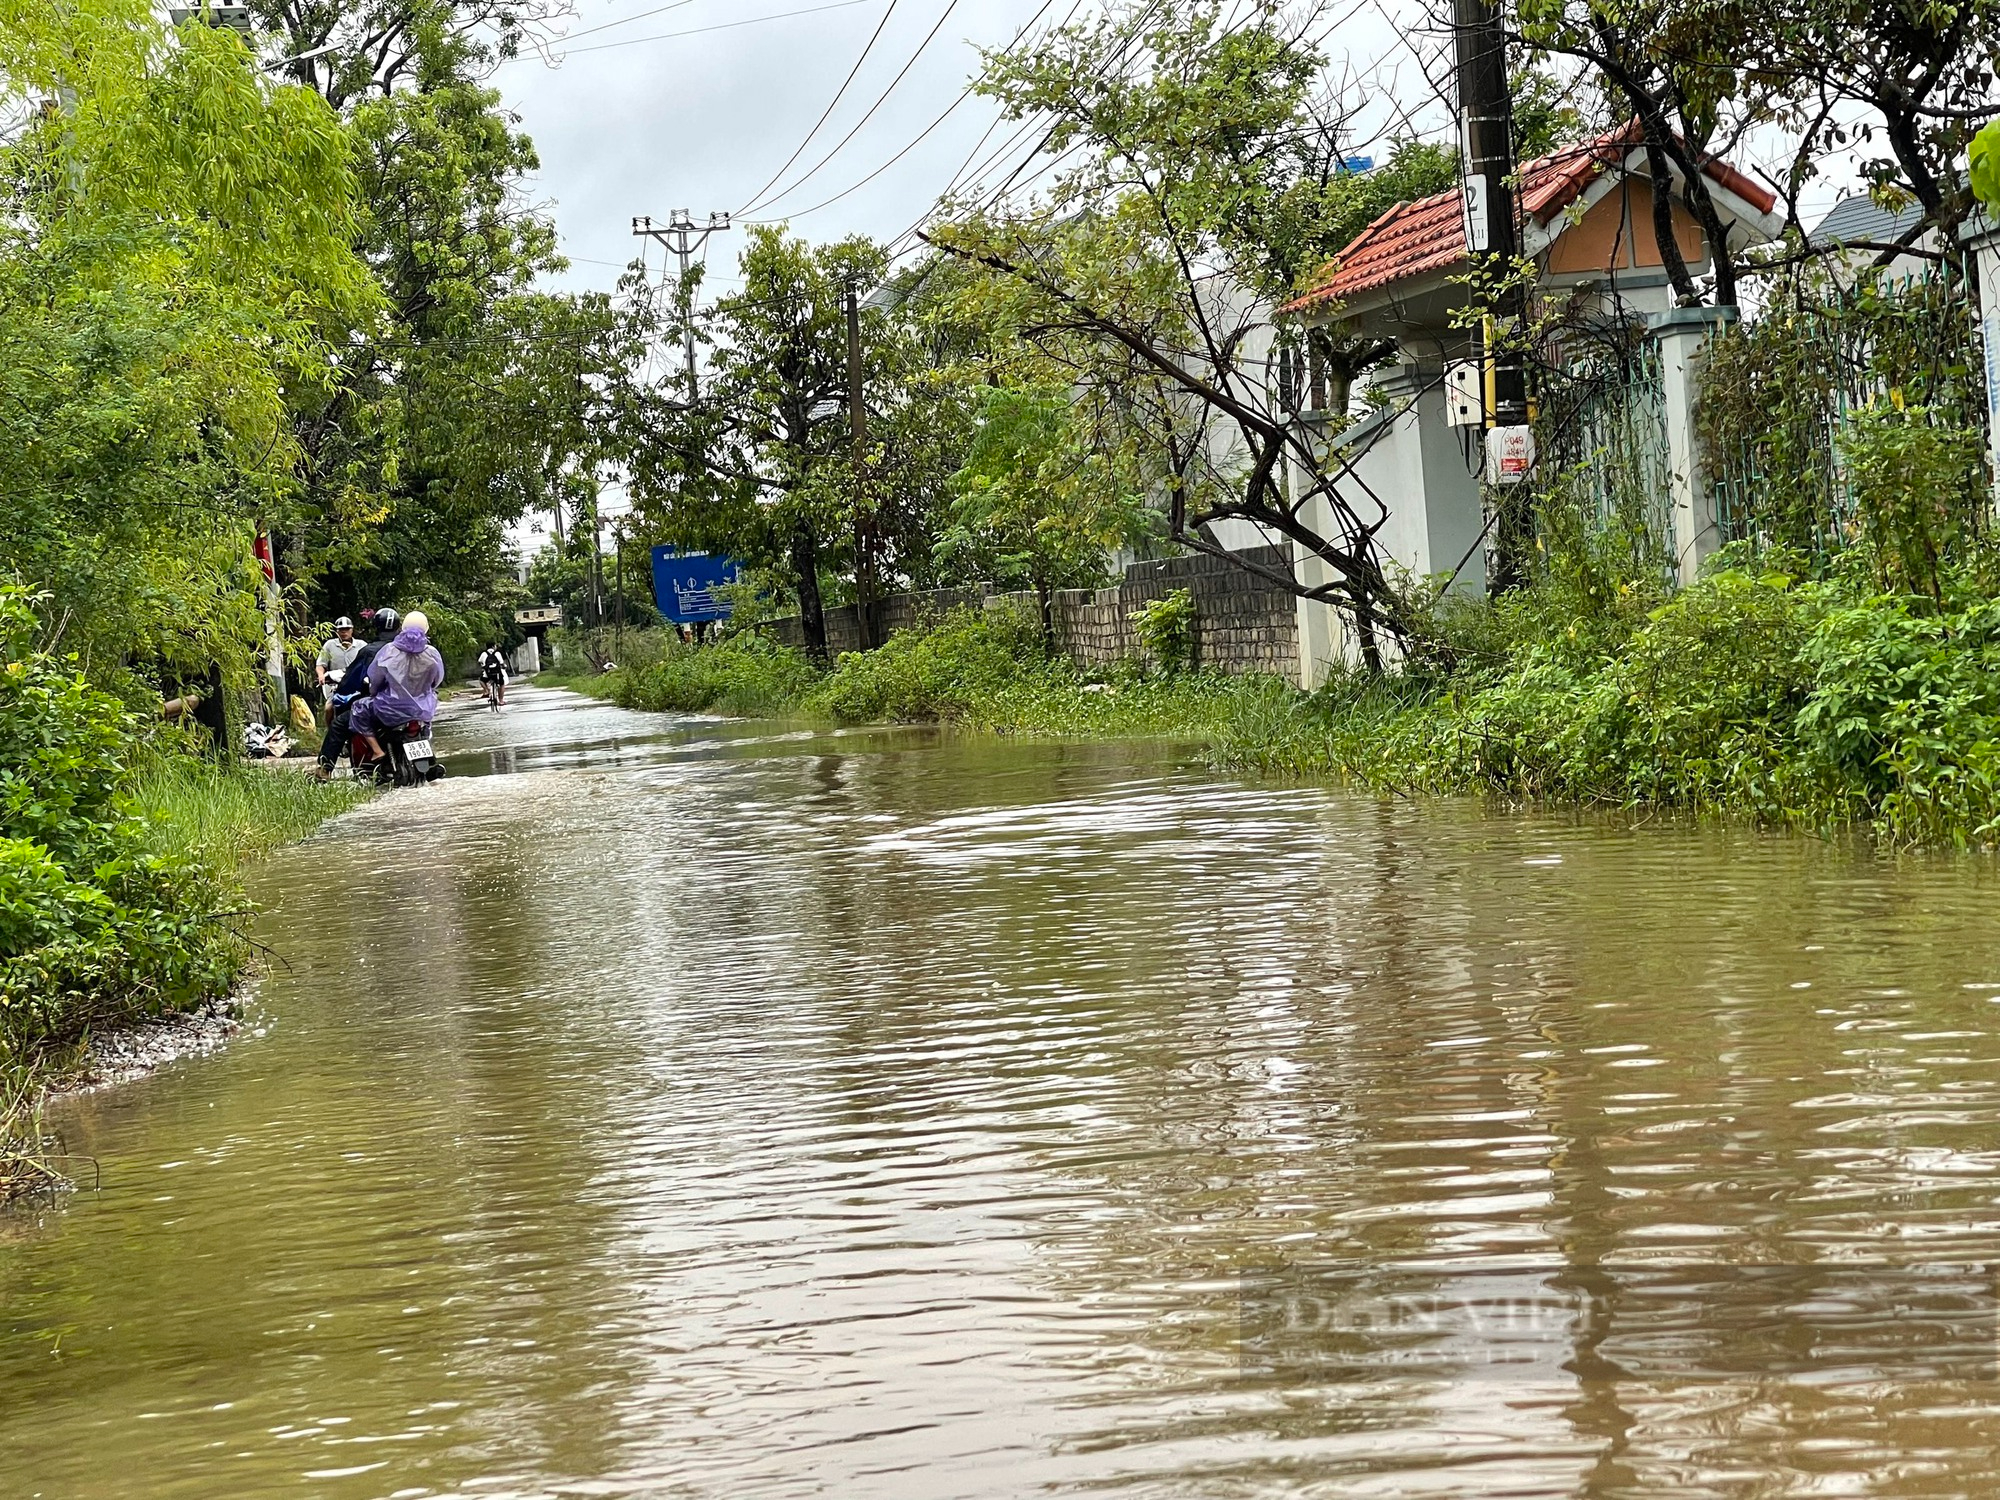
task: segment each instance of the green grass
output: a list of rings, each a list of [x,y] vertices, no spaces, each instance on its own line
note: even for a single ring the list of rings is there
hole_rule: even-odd
[[[829,672],[815,672],[803,654],[751,633],[710,645],[689,647],[671,640],[627,641],[627,664],[601,675],[555,679],[561,685],[635,709],[796,719],[840,724],[943,723],[1001,732],[1089,738],[1144,737],[1211,738],[1288,690],[1274,678],[1191,672],[1165,674],[1128,661],[1106,669],[1083,669],[1065,658],[1047,659],[1032,623],[1007,615],[962,611],[899,634],[877,650],[843,654]]]
[[[144,843],[154,853],[191,857],[222,875],[233,873],[241,864],[306,837],[327,819],[361,803],[368,793],[352,781],[316,782],[303,767],[218,763],[177,754],[150,759],[134,778],[131,789],[134,810],[145,822]]]
[[[1319,692],[1261,706],[1231,723],[1221,739],[1221,760],[1398,792],[1487,793],[1522,802],[1685,809],[1828,833],[1859,826],[1890,847],[2000,848],[2000,604],[1987,577],[1955,574],[1941,597],[1884,592],[1852,572],[1811,580],[1769,567],[1722,568],[1658,604],[1551,610],[1552,597],[1527,590],[1469,619],[1456,651],[1391,679],[1341,676]]]

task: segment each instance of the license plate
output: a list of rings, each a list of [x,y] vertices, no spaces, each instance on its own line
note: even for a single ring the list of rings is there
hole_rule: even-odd
[[[412,760],[435,758],[431,739],[425,738],[406,741],[404,748],[405,756]]]

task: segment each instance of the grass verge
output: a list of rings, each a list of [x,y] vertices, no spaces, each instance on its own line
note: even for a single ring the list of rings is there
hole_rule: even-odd
[[[1881,592],[1849,573],[1810,579],[1765,566],[1724,568],[1666,599],[1600,593],[1594,603],[1545,588],[1464,612],[1442,658],[1386,680],[1343,676],[1317,693],[1268,703],[1229,726],[1219,745],[1224,762],[1341,779],[1385,791],[1489,793],[1520,801],[1671,808],[1736,815],[1823,833],[1859,826],[1890,847],[2000,847],[2000,607],[1986,581],[1967,575],[1932,596]]]
[[[133,811],[144,821],[143,842],[154,854],[196,861],[215,871],[232,872],[243,863],[305,838],[326,820],[359,804],[368,795],[363,787],[347,779],[323,783],[289,765],[224,764],[182,755],[162,755],[142,763],[129,788]]]
[[[1277,679],[1194,671],[1162,673],[1132,661],[1096,671],[1045,654],[1032,624],[1007,614],[961,611],[897,635],[877,650],[843,654],[829,672],[815,672],[802,653],[748,632],[700,648],[662,641],[628,652],[628,664],[600,675],[565,679],[561,685],[638,709],[751,717],[792,717],[835,723],[947,723],[998,731],[1057,736],[1210,738],[1287,690]]]

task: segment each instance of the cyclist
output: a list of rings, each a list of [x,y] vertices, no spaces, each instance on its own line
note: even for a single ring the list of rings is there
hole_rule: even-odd
[[[496,709],[504,704],[508,676],[505,657],[500,645],[494,644],[487,647],[478,656],[477,663],[484,696],[489,705]]]

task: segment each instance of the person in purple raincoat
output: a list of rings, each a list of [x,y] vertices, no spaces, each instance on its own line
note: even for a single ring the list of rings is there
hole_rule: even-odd
[[[439,690],[447,672],[441,654],[428,642],[428,618],[416,610],[404,616],[401,632],[378,651],[368,671],[369,695],[355,703],[352,714],[352,731],[367,747],[374,759],[384,754],[377,736],[381,730],[398,728],[410,723],[430,723],[435,717]]]

